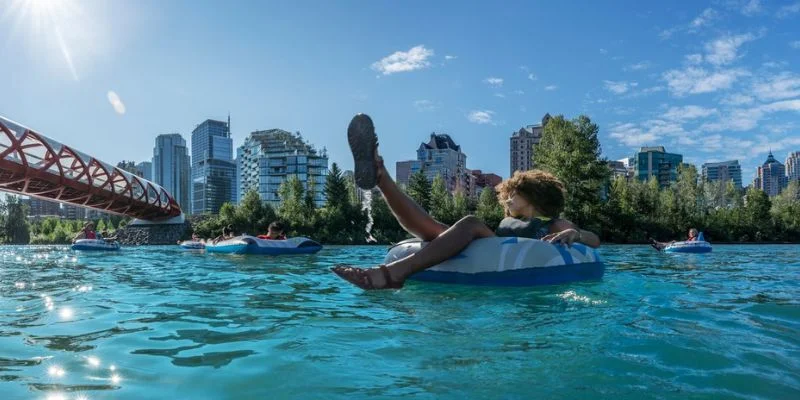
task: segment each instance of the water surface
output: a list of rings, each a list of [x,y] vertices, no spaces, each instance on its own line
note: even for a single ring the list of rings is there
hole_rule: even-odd
[[[366,265],[381,261],[385,247],[328,247],[317,255],[283,257],[208,255],[164,247],[125,248],[117,254],[75,253],[64,247],[0,247],[0,391],[5,399],[296,398],[347,399],[371,397],[449,399],[480,398],[522,399],[533,398],[697,399],[710,398],[773,399],[800,398],[800,246],[718,246],[708,255],[663,255],[645,246],[607,246],[600,251],[609,266],[603,281],[538,288],[500,289],[413,283],[402,290],[366,293],[345,284],[327,270],[340,261]]]

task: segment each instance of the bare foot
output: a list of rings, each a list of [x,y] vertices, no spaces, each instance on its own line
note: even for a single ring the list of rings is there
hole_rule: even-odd
[[[383,265],[376,268],[364,269],[341,264],[330,269],[343,279],[364,290],[387,289],[397,289],[402,288],[404,284],[404,280],[398,279],[392,276],[389,269]]]

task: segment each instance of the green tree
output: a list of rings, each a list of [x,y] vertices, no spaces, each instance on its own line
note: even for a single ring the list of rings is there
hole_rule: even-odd
[[[343,210],[348,208],[350,204],[347,183],[338,165],[334,161],[326,178],[324,191],[326,196],[326,207]]]
[[[28,208],[17,196],[8,196],[3,206],[5,215],[3,229],[4,242],[11,244],[28,244],[30,241],[30,227],[27,220]]]
[[[772,203],[771,213],[774,220],[781,230],[783,240],[795,241],[800,240],[800,181],[794,180],[789,183],[787,188],[782,191],[780,195],[775,198]]]
[[[402,228],[390,210],[382,196],[373,196],[372,205],[372,212],[374,223],[372,233],[373,237],[380,243],[396,243],[405,239],[409,238],[410,235]]]
[[[449,225],[453,224],[464,217],[470,214],[470,202],[468,198],[463,191],[457,190],[455,194],[452,197],[451,203],[452,205],[450,218],[443,222]]]
[[[771,203],[768,196],[765,192],[751,187],[747,192],[745,197],[744,218],[751,231],[752,235],[749,236],[751,240],[759,241],[768,239],[772,231],[772,222],[770,216]]]
[[[418,204],[427,211],[431,209],[431,185],[426,176],[423,169],[421,169],[410,176],[407,190],[408,195]]]
[[[487,187],[482,190],[477,205],[476,216],[484,222],[489,228],[496,229],[499,225],[500,221],[503,219],[504,215],[503,207],[499,203],[496,192],[491,188]]]
[[[308,235],[313,232],[313,209],[309,212],[304,189],[302,184],[296,176],[290,176],[287,180],[282,183],[278,191],[281,202],[278,208],[278,217],[290,226],[288,234],[292,236],[302,235]]]
[[[598,230],[601,204],[601,189],[609,181],[610,173],[606,161],[600,158],[601,149],[598,137],[599,128],[587,117],[582,115],[572,121],[567,120],[562,116],[553,117],[545,125],[540,143],[534,147],[534,160],[536,167],[553,173],[564,183],[567,191],[564,215],[568,219],[588,229]]]
[[[251,190],[243,197],[239,205],[235,210],[235,215],[236,219],[241,225],[242,232],[246,232],[252,235],[256,235],[267,231],[269,224],[278,219],[275,211],[270,204],[264,203],[257,191]]]
[[[434,178],[431,187],[429,199],[430,213],[433,218],[443,222],[452,218],[453,211],[451,195],[447,190],[445,182],[441,175],[437,174]]]

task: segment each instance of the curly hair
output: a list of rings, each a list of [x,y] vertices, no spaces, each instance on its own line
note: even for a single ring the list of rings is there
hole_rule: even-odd
[[[495,189],[500,203],[505,207],[507,200],[511,198],[514,194],[521,196],[529,203],[545,216],[552,218],[557,218],[565,207],[565,188],[563,183],[556,177],[550,173],[539,170],[530,170],[528,171],[516,171],[513,176],[497,185]],[[506,216],[509,212],[506,208]]]

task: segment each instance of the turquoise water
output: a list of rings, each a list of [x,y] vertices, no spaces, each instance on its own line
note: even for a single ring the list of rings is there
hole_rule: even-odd
[[[124,249],[118,254],[79,254],[62,247],[0,247],[0,391],[3,399],[141,399],[306,398],[333,399],[418,397],[436,399],[492,398],[507,399],[540,398],[685,399],[689,398],[800,399],[800,246],[716,246],[711,255],[665,255],[643,246],[609,246],[601,249],[608,266],[604,281],[529,289],[496,289],[414,283],[399,291],[363,293],[336,278],[326,268],[341,261],[367,265],[383,259],[384,247],[330,247],[313,256],[282,257],[205,255],[165,247]]]

